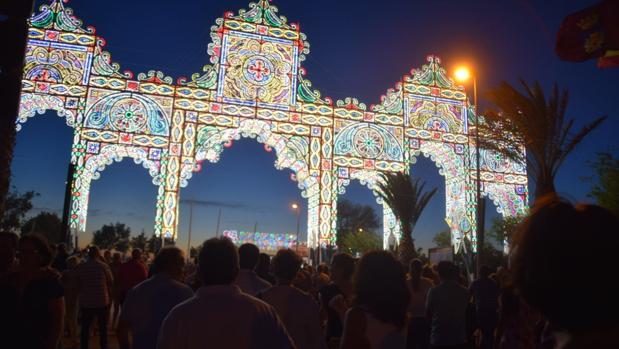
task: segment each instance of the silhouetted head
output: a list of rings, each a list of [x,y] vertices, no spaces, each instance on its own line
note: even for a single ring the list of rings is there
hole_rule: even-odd
[[[282,249],[278,251],[273,260],[274,273],[278,280],[282,281],[286,283],[291,283],[296,276],[300,269],[301,263],[301,259],[296,252],[290,249]]]
[[[133,248],[131,255],[133,260],[135,260],[140,261],[142,257],[142,252],[139,248],[135,248],[134,250]]]
[[[66,256],[68,254],[67,249],[67,245],[64,243],[58,243],[56,246],[57,250],[57,254],[62,256]]]
[[[619,261],[616,256],[619,245],[619,220],[610,211],[595,205],[574,205],[558,198],[551,198],[540,203],[533,208],[531,214],[523,223],[516,234],[513,263],[515,285],[528,303],[539,310],[553,323],[571,332],[595,328],[619,326],[619,284],[612,278],[619,268]]]
[[[265,253],[260,253],[259,255],[259,259],[256,268],[256,272],[259,274],[266,274],[270,273],[271,260],[270,256]]]
[[[28,234],[22,236],[19,241],[19,262],[21,267],[25,269],[34,269],[49,266],[53,259],[53,252],[51,247],[46,238],[38,234]]]
[[[97,246],[93,245],[89,247],[87,251],[88,255],[88,257],[92,260],[98,259],[102,257],[101,256],[100,250]]]
[[[259,257],[260,253],[258,248],[256,245],[249,243],[245,243],[240,246],[238,250],[240,265],[240,269],[254,270],[258,262]]]
[[[423,264],[423,263],[420,259],[416,258],[412,260],[411,261],[409,265],[409,275],[410,273],[412,287],[415,292],[419,290],[420,281],[422,276]]]
[[[457,280],[458,274],[458,269],[455,264],[449,261],[440,261],[437,266],[437,268],[438,274],[442,282],[443,281],[453,281]]]
[[[173,246],[166,246],[159,251],[155,257],[153,264],[153,273],[165,273],[176,279],[180,279],[183,275],[185,264],[185,259],[182,250],[177,247]]]
[[[198,258],[198,262],[199,274],[202,280],[203,285],[207,286],[212,285],[228,285],[233,283],[237,277],[239,270],[239,256],[236,247],[228,237],[219,237],[217,238],[212,238],[204,242],[200,251]]]
[[[119,263],[120,261],[121,263],[121,254],[118,252],[117,252],[113,254],[113,262]]]
[[[399,327],[404,326],[410,295],[406,282],[404,270],[401,264],[390,252],[384,251],[372,251],[364,254],[357,265],[353,280],[354,299],[353,303],[366,309],[374,316],[381,321],[395,325]]]
[[[108,261],[112,258],[112,254],[110,250],[105,250],[103,253],[103,258],[107,261]]]
[[[317,266],[317,272],[322,274],[329,275],[329,268],[326,264],[322,263]]]
[[[332,280],[337,281],[341,281],[350,280],[355,270],[355,260],[350,254],[346,253],[337,253],[332,257],[331,262],[331,276]]]

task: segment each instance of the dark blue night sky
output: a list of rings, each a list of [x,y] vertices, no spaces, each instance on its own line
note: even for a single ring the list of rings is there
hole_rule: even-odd
[[[484,91],[503,80],[516,84],[520,78],[530,81],[537,78],[548,89],[554,80],[571,91],[569,114],[581,125],[600,115],[609,115],[609,120],[577,149],[565,164],[557,179],[557,190],[569,199],[585,202],[591,184],[581,179],[592,175],[587,163],[598,151],[617,150],[619,125],[618,88],[619,70],[598,70],[594,61],[578,64],[559,61],[554,52],[554,39],[561,20],[568,14],[593,4],[595,0],[571,1],[548,0],[542,1],[510,0],[501,1],[413,0],[354,1],[350,0],[279,0],[274,3],[291,22],[299,22],[311,45],[311,51],[304,65],[315,88],[334,99],[352,96],[368,104],[377,103],[381,95],[412,68],[420,67],[429,53],[439,55],[448,70],[461,62],[475,64],[478,76],[482,110]],[[207,47],[211,25],[227,10],[234,11],[247,7],[247,0],[210,1],[116,0],[73,0],[67,4],[85,24],[95,26],[98,34],[106,39],[113,60],[134,73],[159,70],[173,77],[189,76],[208,63]],[[274,168],[275,154],[266,152],[260,144],[250,139],[237,142],[223,153],[219,164],[206,164],[181,192],[181,199],[196,199],[208,201],[210,205],[194,208],[193,241],[197,242],[214,235],[218,208],[222,209],[222,229],[252,229],[257,222],[259,232],[294,232],[297,218],[289,208],[292,201],[304,202],[288,171],[278,171]],[[13,184],[21,191],[34,190],[42,194],[35,202],[36,212],[43,210],[61,212],[72,131],[52,112],[29,121],[18,135],[13,167]],[[156,189],[145,169],[128,159],[109,167],[92,186],[87,231],[97,230],[102,224],[119,221],[127,223],[135,234],[143,229],[150,235],[153,226]],[[444,228],[444,181],[431,161],[422,158],[412,168],[412,173],[427,180],[429,184],[440,188],[418,225],[414,234],[419,246],[432,247],[432,237]],[[372,204],[378,209],[369,190],[354,182],[344,197],[355,202]],[[185,247],[188,223],[188,207],[182,205],[179,243]],[[80,239],[86,243],[91,237],[85,236]]]

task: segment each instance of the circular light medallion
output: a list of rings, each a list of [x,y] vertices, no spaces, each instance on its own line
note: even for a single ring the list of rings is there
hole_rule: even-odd
[[[146,125],[147,119],[147,112],[142,103],[133,99],[125,99],[119,101],[113,105],[110,114],[112,124],[115,129],[125,132],[138,132],[143,130]]]
[[[375,159],[381,156],[383,152],[384,142],[383,138],[378,131],[372,128],[361,128],[354,136],[353,143],[356,150],[361,156],[366,158]]]
[[[268,84],[272,79],[274,75],[274,69],[273,65],[267,57],[260,55],[254,55],[248,57],[245,61],[243,68],[243,72],[245,77],[250,83],[261,86]]]

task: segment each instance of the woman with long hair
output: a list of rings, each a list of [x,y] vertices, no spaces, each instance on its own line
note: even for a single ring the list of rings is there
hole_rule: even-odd
[[[408,315],[410,319],[408,328],[407,345],[407,349],[427,349],[429,345],[430,327],[430,322],[426,315],[426,300],[429,289],[434,286],[433,280],[427,278],[422,275],[424,270],[423,263],[420,259],[413,259],[410,264],[409,269],[409,280],[408,284],[411,295],[408,310]]]
[[[410,295],[402,265],[397,261],[391,253],[384,251],[373,251],[365,253],[359,262],[353,278],[353,298],[352,307],[346,314],[344,325],[344,331],[340,347],[342,349],[404,349],[406,345],[406,316]]]

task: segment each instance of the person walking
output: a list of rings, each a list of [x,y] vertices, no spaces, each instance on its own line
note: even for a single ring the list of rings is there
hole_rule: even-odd
[[[301,258],[292,249],[281,249],[277,253],[273,260],[273,264],[276,281],[276,285],[259,293],[258,297],[273,306],[282,320],[290,335],[299,349],[327,349],[326,344],[320,324],[319,309],[317,303],[312,299],[310,295],[291,285],[300,268],[301,264]]]
[[[173,307],[193,296],[193,290],[182,282],[184,275],[185,260],[183,252],[177,247],[168,246],[161,249],[156,256],[153,265],[154,275],[136,286],[127,294],[118,323],[117,332],[120,349],[155,349],[160,328],[164,319]],[[129,338],[130,333],[133,340],[131,345]]]
[[[56,254],[52,263],[52,268],[56,269],[59,273],[61,273],[65,270],[67,269],[67,259],[69,256],[67,249],[67,247],[65,243],[60,243],[56,245]]]
[[[142,251],[136,248],[132,250],[131,259],[121,265],[118,273],[119,277],[118,284],[118,288],[120,304],[122,305],[128,292],[135,286],[148,278],[148,270],[142,259]]]
[[[79,287],[78,281],[75,274],[75,270],[79,263],[79,258],[76,256],[71,256],[67,258],[67,269],[62,272],[61,280],[64,288],[65,302],[65,324],[66,324],[69,336],[69,348],[74,348],[78,346],[78,323],[77,325],[79,307],[78,303]]]
[[[344,323],[344,329],[340,349],[404,349],[406,345],[406,314],[410,296],[403,268],[391,253],[386,251],[371,251],[364,254],[358,264],[353,280],[353,298],[352,307],[347,311]]]
[[[331,260],[331,283],[319,290],[319,301],[321,312],[326,319],[326,340],[330,347],[335,347],[339,346],[339,339],[342,335],[343,329],[343,322],[345,314],[349,307],[351,301],[352,291],[352,276],[355,270],[355,260],[350,254],[344,253],[338,253],[333,256]]]
[[[467,289],[459,285],[457,281],[458,273],[457,267],[451,262],[447,261],[440,261],[437,267],[438,275],[440,279],[440,283],[436,286],[430,289],[427,296],[426,307],[427,316],[431,319],[431,329],[430,344],[433,349],[447,348],[454,349],[467,348],[466,323],[466,312],[469,298]]]
[[[113,278],[112,299],[112,303],[111,312],[112,318],[111,323],[113,328],[115,328],[117,323],[120,312],[121,301],[120,292],[120,269],[122,265],[121,255],[118,251],[112,255],[112,262],[108,264],[112,273]]]
[[[244,292],[253,296],[255,296],[258,292],[270,287],[271,287],[271,284],[258,276],[255,270],[259,260],[260,251],[256,245],[249,243],[245,243],[240,246],[238,250],[240,265],[240,270],[235,284]]]
[[[419,259],[413,259],[410,264],[409,269],[409,277],[408,284],[411,296],[408,311],[409,322],[407,338],[407,349],[427,349],[429,346],[430,332],[430,322],[426,315],[426,301],[428,292],[434,285],[432,280],[422,276],[423,270],[423,262]]]
[[[99,329],[100,349],[108,349],[108,338],[107,334],[108,324],[109,307],[112,297],[113,277],[110,268],[103,260],[98,246],[91,246],[88,250],[88,260],[76,267],[75,274],[77,279],[81,318],[80,325],[81,329],[80,334],[80,344],[82,349],[89,349],[89,343],[90,329],[94,319],[96,316]]]
[[[273,307],[262,301],[243,292],[234,284],[239,272],[239,258],[237,250],[232,241],[224,237],[208,239],[202,246],[199,256],[199,275],[202,280],[202,286],[196,291],[196,296],[174,307],[163,322],[157,342],[157,349],[182,349],[227,348],[243,349],[256,348],[283,349],[296,348],[293,342]]]
[[[469,288],[469,293],[474,305],[477,326],[481,332],[481,349],[492,349],[494,345],[494,335],[498,322],[498,301],[500,294],[500,289],[497,283],[489,277],[493,271],[487,266],[483,265],[480,269],[480,277],[476,280],[472,282]]]

